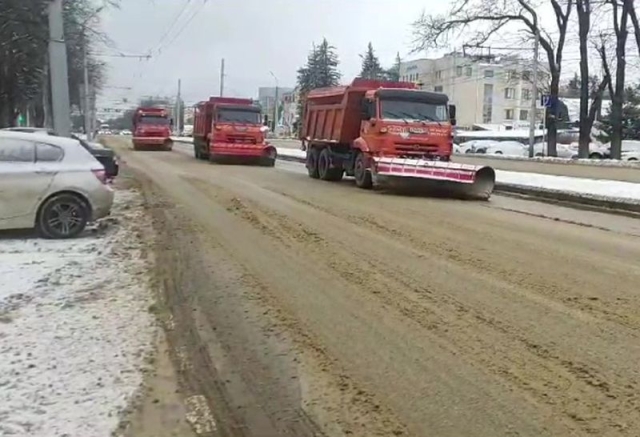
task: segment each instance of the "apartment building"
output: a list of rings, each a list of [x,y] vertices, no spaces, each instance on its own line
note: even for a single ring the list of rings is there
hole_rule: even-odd
[[[507,124],[527,122],[531,108],[532,90],[530,63],[517,57],[470,56],[459,53],[452,53],[437,59],[419,59],[401,63],[400,70],[401,80],[417,83],[423,89],[447,94],[451,102],[457,105],[458,127],[469,128],[476,124]]]

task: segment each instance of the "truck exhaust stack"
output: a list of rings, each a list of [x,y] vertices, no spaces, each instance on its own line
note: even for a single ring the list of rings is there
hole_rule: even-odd
[[[448,162],[417,159],[389,158],[373,158],[372,174],[374,185],[382,188],[387,187],[403,191],[422,192],[426,194],[468,199],[488,200],[495,186],[495,172],[492,167],[482,166],[475,166]]]

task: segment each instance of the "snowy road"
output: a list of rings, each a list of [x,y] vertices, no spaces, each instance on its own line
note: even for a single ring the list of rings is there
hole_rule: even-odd
[[[635,436],[640,434],[640,372],[640,297],[637,292],[640,279],[640,227],[637,220],[496,196],[489,202],[469,202],[388,195],[354,189],[349,182],[334,184],[310,180],[295,163],[280,163],[274,168],[209,165],[180,152],[132,153],[121,139],[117,140],[126,161],[144,177],[146,193],[156,203],[154,227],[165,249],[155,255],[165,268],[162,279],[174,322],[170,336],[193,399],[206,399],[215,417],[216,429],[202,435],[318,436],[383,436],[396,435],[453,437],[540,436]]]
[[[24,437],[109,436],[117,427],[122,415],[142,383],[145,356],[151,351],[155,329],[153,316],[147,310],[153,299],[148,287],[143,243],[137,235],[141,228],[142,201],[138,192],[128,191],[117,191],[113,215],[97,233],[87,232],[85,237],[67,241],[52,241],[35,238],[17,238],[4,232],[0,237],[0,436]]]

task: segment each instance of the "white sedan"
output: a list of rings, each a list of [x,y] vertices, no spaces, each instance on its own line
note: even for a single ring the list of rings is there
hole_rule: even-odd
[[[484,154],[488,154],[523,157],[527,156],[527,150],[525,145],[519,142],[515,141],[499,141],[486,147]]]
[[[85,228],[87,223],[107,216],[110,212],[114,196],[113,191],[106,181],[105,168],[86,150],[77,141],[67,138],[28,133],[8,132],[0,132],[0,230],[35,228],[39,234],[47,238],[71,238],[80,234]]]

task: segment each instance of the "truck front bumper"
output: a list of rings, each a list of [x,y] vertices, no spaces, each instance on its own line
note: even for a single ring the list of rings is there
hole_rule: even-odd
[[[139,146],[162,146],[168,142],[172,142],[171,138],[165,137],[134,137],[133,140],[134,145]]]
[[[275,147],[268,144],[253,144],[231,143],[213,143],[210,148],[210,159],[221,161],[236,161],[244,163],[256,162],[267,165],[271,165],[276,160],[277,154]]]
[[[270,155],[270,149],[274,149],[272,147],[261,144],[224,143],[213,143],[210,149],[211,155],[237,156],[240,157],[265,157]]]

